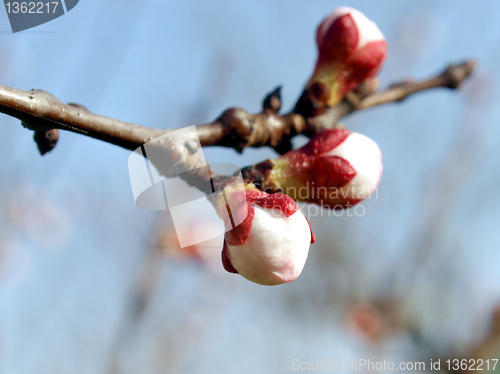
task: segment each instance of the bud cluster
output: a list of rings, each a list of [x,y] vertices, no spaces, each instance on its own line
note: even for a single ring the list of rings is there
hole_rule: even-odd
[[[276,285],[292,281],[300,275],[307,259],[310,244],[315,241],[309,222],[297,205],[296,201],[313,203],[332,209],[348,208],[369,197],[378,186],[383,168],[381,151],[376,143],[364,135],[343,129],[331,129],[318,133],[302,148],[290,151],[275,160],[268,160],[255,166],[242,170],[243,176],[260,186],[258,190],[254,184],[234,186],[228,185],[218,197],[215,205],[219,216],[224,220],[226,227],[222,256],[223,267],[229,272],[236,273],[253,282],[264,285]],[[387,42],[378,27],[359,11],[348,7],[340,7],[328,16],[318,27],[316,37],[319,56],[314,70],[294,111],[307,117],[317,115],[330,106],[338,104],[349,91],[376,75],[387,57]]]

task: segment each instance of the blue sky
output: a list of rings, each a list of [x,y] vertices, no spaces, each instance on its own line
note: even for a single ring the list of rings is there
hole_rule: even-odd
[[[479,62],[477,75],[458,92],[439,89],[417,95],[403,102],[361,112],[342,121],[351,129],[372,137],[381,147],[384,157],[384,172],[377,199],[367,201],[365,217],[312,218],[313,228],[321,235],[300,278],[288,286],[272,288],[259,287],[230,274],[213,273],[194,263],[161,259],[160,277],[143,321],[118,354],[125,373],[194,372],[222,373],[291,372],[291,360],[352,359],[370,351],[346,331],[341,318],[341,305],[315,304],[303,294],[314,288],[322,301],[332,290],[358,300],[404,293],[408,319],[421,328],[425,337],[448,347],[457,339],[465,345],[476,338],[472,331],[483,328],[489,311],[500,299],[500,257],[499,120],[500,2],[492,0],[478,3],[467,1],[353,1],[346,4],[332,1],[279,0],[239,1],[82,0],[71,12],[47,24],[12,35],[5,12],[0,12],[0,83],[22,89],[40,88],[50,92],[63,101],[80,103],[97,113],[156,128],[173,128],[213,121],[225,108],[236,105],[256,113],[265,94],[281,84],[285,110],[292,107],[315,64],[314,30],[317,24],[337,6],[348,5],[360,10],[377,23],[389,42],[389,57],[380,77],[383,86],[402,78],[423,78],[441,71],[449,63],[475,57]],[[0,202],[5,213],[0,220],[0,241],[5,264],[0,289],[0,373],[106,373],[120,331],[158,215],[140,210],[134,205],[127,168],[128,151],[74,134],[62,133],[55,152],[40,158],[29,132],[11,118],[0,116]],[[275,156],[271,150],[248,149],[241,155],[226,149],[205,150],[208,162],[231,161],[242,167]],[[403,332],[392,340],[406,348],[388,350],[387,357],[407,357],[414,347]],[[421,248],[426,254],[420,275],[410,279],[404,277]],[[317,270],[331,247],[344,262],[329,269]],[[404,284],[416,282],[410,293]],[[459,301],[469,308],[457,308]]]

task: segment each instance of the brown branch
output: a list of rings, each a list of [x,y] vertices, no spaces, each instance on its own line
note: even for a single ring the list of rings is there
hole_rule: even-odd
[[[478,371],[493,372],[493,367],[499,365],[500,363],[494,361],[500,353],[500,306],[497,306],[492,312],[489,328],[485,336],[465,353],[456,353],[453,355],[440,358],[441,366],[441,372],[448,373],[473,374]],[[463,369],[461,364],[466,363],[466,369]],[[451,363],[450,366],[446,363],[449,359]],[[497,366],[495,371],[499,371]]]
[[[247,147],[256,147],[269,146],[282,154],[291,149],[291,139],[298,134],[311,136],[320,131],[337,126],[339,119],[355,111],[383,104],[400,101],[413,94],[425,90],[438,87],[457,88],[472,72],[475,66],[475,61],[467,61],[460,64],[449,66],[441,75],[422,81],[407,81],[398,83],[379,93],[375,93],[378,87],[378,81],[374,80],[362,84],[354,91],[348,94],[342,103],[315,117],[307,118],[297,111],[282,115],[278,114],[281,106],[280,87],[267,95],[263,102],[263,109],[261,113],[251,114],[240,108],[231,108],[223,112],[214,122],[196,127],[201,146],[222,146],[232,148],[240,152]],[[70,131],[108,142],[130,150],[136,150],[146,143],[173,130],[153,129],[91,113],[85,107],[73,103],[66,105],[50,93],[40,90],[25,91],[0,85],[0,112],[20,119],[25,127],[35,131],[35,139],[42,154],[53,149],[58,139],[58,129]],[[190,146],[195,139],[175,139],[176,145],[170,141],[163,145],[161,141],[154,145],[172,160],[176,160],[181,164],[187,163],[197,170],[183,174],[187,182],[194,185],[198,182],[206,182],[210,177],[196,153],[196,149]],[[171,170],[160,170],[171,175]],[[223,183],[225,178],[221,177],[218,182]]]
[[[36,131],[46,131],[52,129],[60,129],[75,132],[111,143],[127,149],[133,150],[150,140],[165,133],[165,130],[153,129],[144,127],[88,112],[80,107],[64,104],[51,94],[40,90],[25,91],[0,85],[0,112],[20,119],[24,126]]]
[[[498,307],[493,310],[489,331],[482,341],[471,351],[467,357],[467,363],[471,363],[470,359],[474,360],[475,363],[479,364],[477,360],[483,360],[483,362],[498,358],[500,351],[500,307]],[[478,367],[475,365],[468,365],[468,370],[460,370],[461,373],[468,374],[472,373]]]
[[[246,147],[270,146],[282,153],[290,148],[290,139],[297,134],[313,135],[318,131],[335,126],[339,119],[355,111],[383,104],[400,101],[417,92],[438,87],[456,88],[473,72],[475,61],[467,61],[457,65],[450,65],[442,74],[424,81],[407,81],[396,84],[379,93],[370,94],[365,97],[366,92],[352,93],[340,104],[315,117],[306,119],[299,113],[278,114],[281,104],[279,88],[268,95],[264,101],[262,113],[252,115],[239,108],[228,109],[214,122],[196,127],[202,146],[221,146],[230,147],[240,151]],[[46,131],[50,129],[60,129],[75,132],[111,143],[127,149],[133,150],[151,140],[172,130],[153,129],[91,113],[80,106],[64,104],[51,94],[40,90],[25,91],[0,85],[0,112],[20,119],[26,127],[38,131]]]
[[[411,95],[425,90],[442,87],[452,89],[457,89],[465,79],[471,75],[476,65],[476,61],[469,60],[458,64],[449,65],[441,74],[426,80],[416,81],[409,80],[394,84],[385,90],[378,93],[371,94],[365,97],[361,95],[348,95],[342,103],[313,118],[308,119],[308,127],[311,134],[333,127],[341,118],[353,112],[385,104],[396,102],[400,102]]]

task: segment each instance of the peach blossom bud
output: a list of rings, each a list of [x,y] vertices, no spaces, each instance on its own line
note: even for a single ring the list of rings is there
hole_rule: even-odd
[[[318,58],[314,72],[305,89],[321,92],[328,106],[334,105],[341,101],[344,96],[362,82],[376,75],[382,66],[386,58],[388,45],[386,40],[376,24],[359,11],[349,7],[340,7],[323,20],[317,30],[316,38],[318,49]]]
[[[274,161],[270,174],[270,182],[296,201],[309,202],[335,209],[339,209],[349,207],[370,196],[376,189],[379,183],[383,169],[381,152],[377,144],[369,138],[361,134],[342,129],[330,129],[316,135],[302,148],[290,151]]]
[[[276,285],[293,281],[300,275],[307,259],[310,244],[315,240],[308,221],[293,199],[280,193],[270,194],[258,190],[252,185],[245,185],[246,197],[246,202],[232,202],[232,195],[238,199],[241,195],[227,188],[219,197],[216,204],[218,213],[225,221],[227,227],[231,227],[231,221],[243,222],[225,233],[224,245],[222,253],[222,261],[225,269],[230,272],[239,274],[250,281],[263,285]],[[226,208],[238,206],[237,211],[226,212]]]

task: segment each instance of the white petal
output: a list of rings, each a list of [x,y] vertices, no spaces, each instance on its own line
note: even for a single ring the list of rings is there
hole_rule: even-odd
[[[255,206],[255,213],[250,234],[245,244],[238,246],[227,246],[230,261],[233,266],[242,276],[255,283],[267,285],[274,285],[292,281],[300,275],[307,259],[311,238],[310,227],[302,212],[298,211],[288,218],[280,209],[268,209]]]
[[[357,49],[361,49],[368,43],[375,41],[385,40],[385,38],[375,22],[370,20],[361,12],[356,9],[349,7],[339,7],[327,18],[321,28],[321,33],[325,33],[333,22],[340,17],[346,14],[350,14],[356,24],[358,30],[359,38]]]
[[[376,142],[364,135],[353,132],[338,146],[324,155],[327,156],[338,156],[348,161],[358,174],[346,185],[340,188],[339,195],[345,197],[352,199],[365,199],[377,188],[382,172],[382,154]]]

